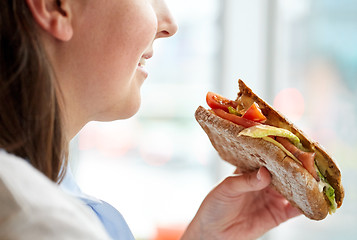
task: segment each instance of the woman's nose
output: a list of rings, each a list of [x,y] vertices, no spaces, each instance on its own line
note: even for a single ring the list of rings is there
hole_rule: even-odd
[[[156,6],[156,11],[158,22],[158,28],[156,38],[161,38],[170,37],[174,35],[177,32],[178,28],[177,24],[174,19],[164,0],[155,1],[157,2]]]

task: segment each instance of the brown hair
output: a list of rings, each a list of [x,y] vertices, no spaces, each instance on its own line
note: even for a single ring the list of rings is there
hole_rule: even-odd
[[[65,142],[62,130],[62,123],[56,90],[57,88],[53,71],[39,37],[38,27],[24,0],[0,0],[0,7],[0,147],[8,152],[28,160],[32,165],[53,181],[61,180],[65,172],[67,161],[67,153],[68,143]]]

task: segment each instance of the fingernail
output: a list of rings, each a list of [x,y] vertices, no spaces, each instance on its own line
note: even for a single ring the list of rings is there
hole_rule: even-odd
[[[256,176],[259,182],[261,179],[261,172],[259,168],[259,171],[258,171]]]

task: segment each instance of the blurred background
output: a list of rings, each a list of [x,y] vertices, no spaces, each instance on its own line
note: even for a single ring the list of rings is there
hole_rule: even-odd
[[[267,240],[292,239],[357,239],[357,211],[354,205],[357,201],[357,162],[356,158],[357,138],[357,1],[346,0],[166,0],[179,25],[179,32],[171,39],[158,40],[154,46],[154,57],[146,63],[150,73],[142,88],[142,105],[138,114],[131,119],[106,123],[91,122],[72,141],[71,150],[72,166],[76,178],[83,191],[111,203],[123,214],[137,239],[164,240],[178,239],[194,215],[205,196],[214,186],[235,170],[220,160],[203,131],[194,119],[195,109],[200,105],[206,106],[205,95],[207,91],[214,91],[232,99],[236,97],[238,77],[242,79],[259,95],[282,112],[313,139],[320,142],[337,161],[342,171],[342,179],[346,194],[342,208],[324,220],[317,222],[301,217],[291,220],[266,234],[262,239]]]

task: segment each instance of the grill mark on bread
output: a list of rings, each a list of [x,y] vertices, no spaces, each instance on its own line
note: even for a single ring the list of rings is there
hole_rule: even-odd
[[[259,158],[259,162],[265,165],[267,165],[267,162],[265,161],[260,157]]]

